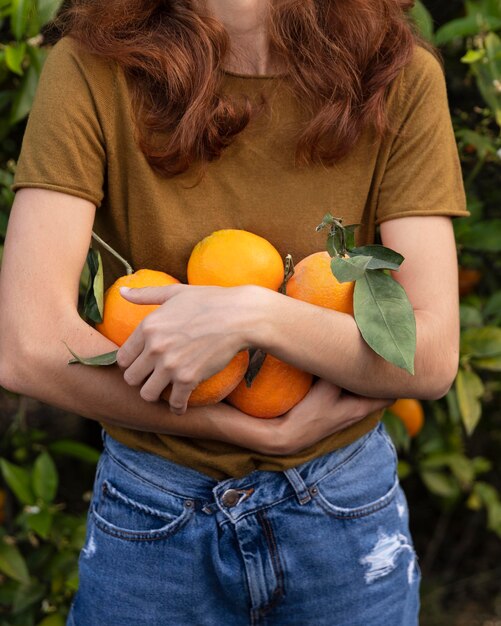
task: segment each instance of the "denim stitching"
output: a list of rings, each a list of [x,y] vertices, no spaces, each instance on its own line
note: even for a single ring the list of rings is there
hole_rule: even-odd
[[[330,476],[342,468],[343,466],[354,458],[365,448],[369,441],[378,431],[378,429],[376,426],[369,434],[365,441],[348,457],[341,463],[325,474],[316,481],[309,487],[317,485],[326,478]]]
[[[271,524],[263,511],[258,511],[257,517],[263,529],[266,540],[271,557],[273,570],[277,579],[277,585],[273,592],[270,601],[265,605],[254,609],[258,616],[262,618],[274,608],[282,598],[284,594],[284,574],[277,545]]]
[[[329,503],[327,499],[319,491],[319,503],[321,507],[333,516],[339,519],[357,519],[365,517],[386,507],[393,501],[398,491],[399,483],[398,478],[389,491],[379,500],[369,505],[352,510],[346,509],[344,510]]]
[[[110,498],[121,501],[132,508],[142,512],[147,513],[166,520],[173,520],[180,516],[176,514],[170,514],[153,508],[135,501],[123,494],[111,484],[109,480],[105,479],[102,484],[102,491],[107,494]]]
[[[148,480],[138,474],[127,466],[122,463],[106,448],[111,460],[121,467],[125,471],[132,475],[140,481],[146,485],[152,487],[152,486],[169,495],[175,497],[179,498],[183,500],[194,500],[194,498],[189,496],[188,497],[168,490],[154,482]]]
[[[256,508],[243,514],[235,519],[230,519],[226,518],[219,523],[221,527],[229,523],[236,523],[245,518],[251,515],[258,514],[262,511],[265,511],[275,506],[293,498],[296,498],[295,494],[293,494],[283,498],[279,500],[274,501],[262,507]]]
[[[144,531],[128,531],[124,529],[114,529],[110,527],[108,522],[97,513],[94,506],[91,511],[94,520],[94,524],[103,532],[114,537],[131,541],[139,541],[137,542],[164,540],[173,534],[183,526],[188,521],[194,511],[186,508],[178,519],[170,523],[164,530],[153,531],[149,535]]]

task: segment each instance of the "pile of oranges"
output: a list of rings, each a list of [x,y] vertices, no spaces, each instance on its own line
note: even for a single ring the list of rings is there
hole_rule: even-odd
[[[217,403],[224,399],[247,414],[257,417],[268,418],[284,414],[304,397],[312,385],[313,376],[268,354],[259,372],[249,388],[244,378],[249,362],[249,355],[246,351],[237,354],[223,370],[199,384],[190,397],[188,406],[199,406]],[[277,291],[282,287],[284,280],[284,264],[277,249],[264,238],[244,230],[224,229],[215,232],[206,237],[195,246],[189,259],[187,269],[188,284],[227,287],[246,285],[256,285]],[[132,287],[163,286],[179,283],[176,278],[160,271],[142,269],[132,274],[120,277],[105,293],[103,322],[96,326],[97,330],[120,347],[142,320],[159,305],[135,305],[124,299],[119,292],[121,286]],[[353,314],[353,283],[339,283],[330,270],[330,258],[327,252],[318,252],[307,257],[297,264],[295,273],[285,286],[287,295],[310,303]],[[161,396],[167,400],[170,392],[169,386]]]
[[[206,237],[195,246],[189,259],[187,269],[188,284],[227,287],[246,285],[256,285],[284,293],[288,296],[320,306],[353,315],[353,302],[354,282],[339,283],[331,271],[329,254],[325,251],[309,255],[296,265],[293,276],[286,280],[282,258],[274,246],[264,238],[244,230],[226,229],[217,231]],[[244,378],[249,364],[249,353],[245,351],[237,354],[224,369],[198,385],[189,398],[188,406],[204,406],[225,400],[240,410],[254,417],[271,418],[282,415],[303,399],[313,383],[313,376],[268,354],[250,386]],[[160,305],[135,305],[121,297],[120,287],[140,287],[163,286],[180,283],[175,277],[160,271],[142,269],[120,278],[105,292],[103,321],[96,326],[97,330],[120,347],[145,317]],[[423,424],[421,413],[409,429],[414,436]],[[398,415],[402,412],[409,413],[408,405],[404,407],[396,406],[394,413]],[[170,386],[162,394],[162,399],[169,400]]]

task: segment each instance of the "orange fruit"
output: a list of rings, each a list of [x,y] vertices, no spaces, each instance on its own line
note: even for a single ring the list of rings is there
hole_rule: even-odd
[[[423,426],[424,422],[424,411],[421,403],[415,399],[399,399],[387,409],[400,418],[406,427],[410,437],[414,437],[419,433]]]
[[[467,295],[472,292],[480,281],[482,277],[482,273],[480,270],[468,268],[460,267],[458,272],[459,286],[459,293],[461,297]]]
[[[296,265],[294,275],[288,280],[286,291],[287,295],[313,304],[353,315],[353,302],[354,282],[339,283],[331,271],[331,258],[327,251],[310,254]]]
[[[199,384],[191,393],[188,403],[189,407],[202,406],[218,403],[228,396],[242,380],[247,370],[249,362],[249,355],[248,351],[242,351],[237,354],[224,369]],[[170,384],[162,394],[163,399],[168,400],[171,392],[171,386]]]
[[[268,354],[262,368],[249,389],[243,380],[228,397],[228,401],[240,410],[255,417],[270,418],[284,414],[304,398],[311,386],[313,379],[312,375],[277,359]],[[339,283],[332,273],[330,265],[331,258],[327,251],[311,254],[296,265],[294,274],[287,283],[286,292],[289,296],[317,305],[343,312],[353,314],[353,301],[354,283]]]
[[[304,398],[312,384],[313,376],[294,367],[268,354],[265,359],[259,372],[249,388],[244,379],[229,395],[226,400],[241,411],[255,417],[264,418],[272,418],[284,414]]]
[[[163,272],[146,269],[142,269],[130,275],[121,277],[105,292],[103,322],[95,326],[98,331],[119,346],[123,344],[143,319],[157,308],[161,305],[140,305],[129,302],[121,296],[119,289],[123,286],[133,288],[157,286],[164,286],[180,283],[177,279]],[[191,395],[188,404],[190,406],[201,406],[209,404],[214,404],[220,401],[237,386],[245,374],[249,359],[248,352],[244,351],[237,354],[224,369],[198,385]],[[170,393],[170,385],[161,396],[167,400]]]
[[[126,275],[117,279],[113,285],[105,292],[103,322],[95,326],[98,331],[119,346],[123,345],[132,332],[147,315],[157,309],[159,305],[140,305],[131,303],[122,297],[119,291],[120,287],[138,288],[156,286],[164,286],[180,283],[177,279],[163,272],[146,269],[142,269],[130,275]]]
[[[230,229],[216,231],[204,238],[194,248],[189,259],[187,269],[188,283],[194,285],[209,285],[229,287],[251,284],[278,290],[283,281],[284,267],[281,256],[271,243],[264,238],[244,230]]]

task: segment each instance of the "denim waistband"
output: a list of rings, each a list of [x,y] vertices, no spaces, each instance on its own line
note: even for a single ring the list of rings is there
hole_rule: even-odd
[[[229,478],[219,482],[210,477],[191,468],[177,464],[159,455],[134,449],[120,443],[103,430],[102,435],[105,449],[113,461],[152,486],[182,498],[189,498],[199,503],[201,508],[207,513],[213,513],[218,509],[234,521],[259,509],[265,508],[295,495],[301,505],[307,503],[315,493],[315,485],[328,475],[337,470],[345,463],[365,447],[366,442],[382,428],[380,423],[376,428],[370,431],[349,445],[290,469],[282,471],[267,471],[257,470],[241,478]],[[238,497],[237,505],[227,506],[228,494],[231,490],[232,497]]]

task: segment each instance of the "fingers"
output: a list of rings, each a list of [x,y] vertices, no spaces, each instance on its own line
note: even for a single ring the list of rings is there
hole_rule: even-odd
[[[174,383],[168,400],[171,412],[178,415],[182,415],[186,413],[188,401],[191,394],[196,385],[185,383],[178,382]]]
[[[323,379],[319,379],[315,384],[312,389],[315,393],[329,394],[330,399],[334,401],[338,400],[340,396],[342,391],[341,387],[338,386]]]
[[[342,404],[343,414],[349,419],[354,422],[358,421],[375,411],[381,410],[389,406],[393,401],[386,399],[377,399],[354,395],[343,395],[340,400],[340,404]]]
[[[133,288],[121,287],[120,292],[123,297],[130,302],[137,304],[157,304],[161,305],[174,296],[184,290],[191,287],[187,285],[178,284],[168,285],[169,286],[153,287]]]
[[[118,349],[116,358],[118,366],[122,369],[126,369],[137,359],[144,349],[144,336],[140,327],[135,329],[135,330],[122,346]]]

